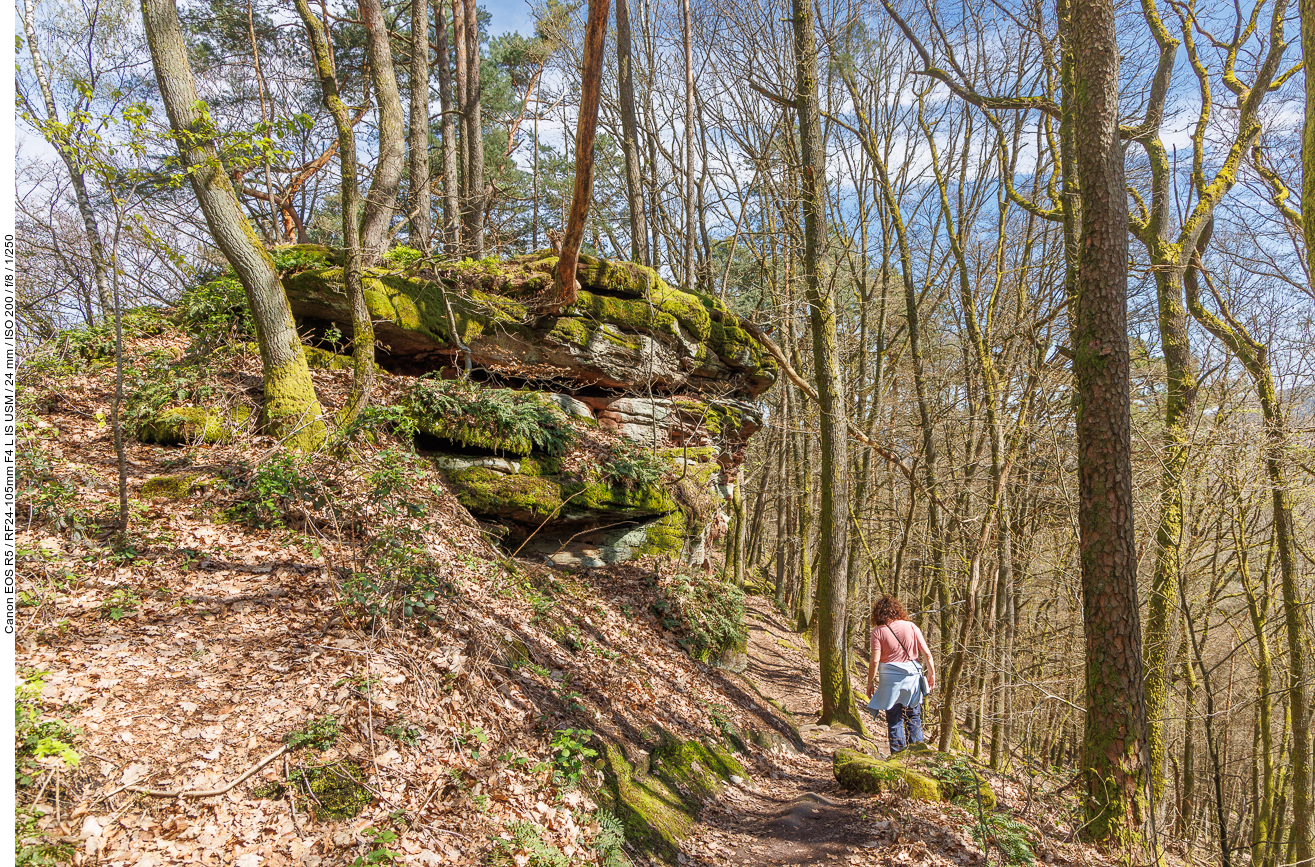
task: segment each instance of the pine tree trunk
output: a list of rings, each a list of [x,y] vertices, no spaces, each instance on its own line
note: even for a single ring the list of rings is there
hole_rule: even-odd
[[[444,213],[443,236],[445,251],[449,256],[456,256],[460,250],[461,212],[461,199],[456,116],[459,110],[454,103],[452,72],[452,59],[444,13],[444,0],[432,0],[436,32],[436,50],[440,98],[443,171],[443,195]]]
[[[1081,225],[1072,328],[1077,417],[1079,514],[1087,702],[1081,771],[1085,794],[1083,838],[1118,848],[1139,844],[1146,814],[1144,748],[1145,714],[1137,585],[1137,560],[1132,509],[1130,363],[1127,333],[1127,265],[1128,223],[1122,149],[1118,125],[1119,61],[1113,0],[1070,0],[1071,38],[1065,48],[1071,52],[1075,90],[1072,101],[1075,167],[1082,191]]]
[[[465,27],[466,73],[466,100],[465,111],[468,125],[466,143],[468,180],[469,184],[468,215],[469,221],[467,239],[471,256],[476,259],[485,257],[485,209],[486,197],[482,124],[481,65],[477,0],[465,0],[465,15],[463,21]]]
[[[601,76],[610,0],[590,0],[586,30],[580,104],[576,134],[575,180],[570,210],[563,235],[561,253],[555,275],[553,309],[559,310],[575,302],[579,288],[576,273],[586,220],[591,206],[594,168],[594,146],[601,89]]]

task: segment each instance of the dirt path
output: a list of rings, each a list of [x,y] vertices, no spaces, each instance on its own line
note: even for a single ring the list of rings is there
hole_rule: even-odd
[[[853,798],[836,784],[832,770],[832,755],[837,748],[857,746],[860,737],[854,730],[813,725],[821,709],[817,664],[809,654],[805,638],[790,631],[782,616],[760,597],[751,597],[746,617],[749,632],[748,665],[745,672],[764,696],[779,703],[795,717],[806,747],[802,753],[786,747],[766,753],[752,766],[753,779],[738,787],[729,787],[721,798],[704,809],[699,826],[681,848],[688,864],[729,865],[805,865],[829,863],[874,864],[891,863],[892,852],[878,820],[887,811],[883,802],[869,797]],[[886,753],[884,726],[869,726],[879,750]]]

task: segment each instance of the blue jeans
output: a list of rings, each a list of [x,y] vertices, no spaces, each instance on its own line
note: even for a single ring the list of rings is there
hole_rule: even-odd
[[[889,746],[892,754],[905,748],[911,743],[923,742],[924,738],[921,711],[921,704],[913,706],[897,704],[885,712],[888,731]]]

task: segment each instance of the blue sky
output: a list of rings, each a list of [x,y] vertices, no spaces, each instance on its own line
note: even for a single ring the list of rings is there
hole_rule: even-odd
[[[529,0],[484,0],[479,4],[491,14],[490,36],[498,36],[510,31],[514,31],[526,36],[532,35],[534,28],[534,21]]]

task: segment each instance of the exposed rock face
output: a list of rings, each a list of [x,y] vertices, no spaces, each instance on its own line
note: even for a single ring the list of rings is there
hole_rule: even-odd
[[[669,287],[652,268],[582,257],[579,279],[583,288],[576,303],[556,317],[543,314],[534,299],[550,286],[556,257],[526,257],[495,264],[467,263],[411,276],[400,270],[372,269],[365,276],[367,306],[375,320],[380,363],[399,369],[422,370],[463,366],[467,349],[474,367],[545,384],[557,382],[571,389],[594,387],[674,394],[683,392],[753,399],[775,381],[778,367],[768,352],[741,325],[740,319],[716,299]],[[284,282],[294,314],[304,321],[330,323],[349,334],[351,317],[339,269],[325,256],[323,265],[285,276]]]
[[[581,257],[579,300],[559,316],[547,316],[535,299],[550,287],[555,257],[534,256],[497,263],[464,263],[409,275],[398,269],[375,268],[365,278],[367,306],[375,320],[379,362],[394,371],[413,373],[471,368],[502,380],[529,384],[523,392],[487,387],[488,406],[453,415],[452,402],[482,400],[458,393],[412,402],[412,416],[461,503],[513,549],[564,567],[596,567],[648,553],[663,553],[703,563],[707,528],[716,521],[719,500],[730,495],[727,470],[739,465],[750,437],[763,423],[754,399],[777,379],[777,363],[717,299],[670,288],[652,268]],[[283,278],[295,316],[312,329],[332,324],[349,335],[351,319],[339,269],[324,248],[302,247],[319,264]],[[575,428],[583,441],[599,430],[613,432],[645,447],[666,468],[661,480],[637,484],[576,460],[564,462],[561,448],[544,448],[544,438],[556,442]],[[495,430],[482,422],[512,404],[520,405],[535,421],[527,428]],[[534,431],[552,433],[536,440]]]

